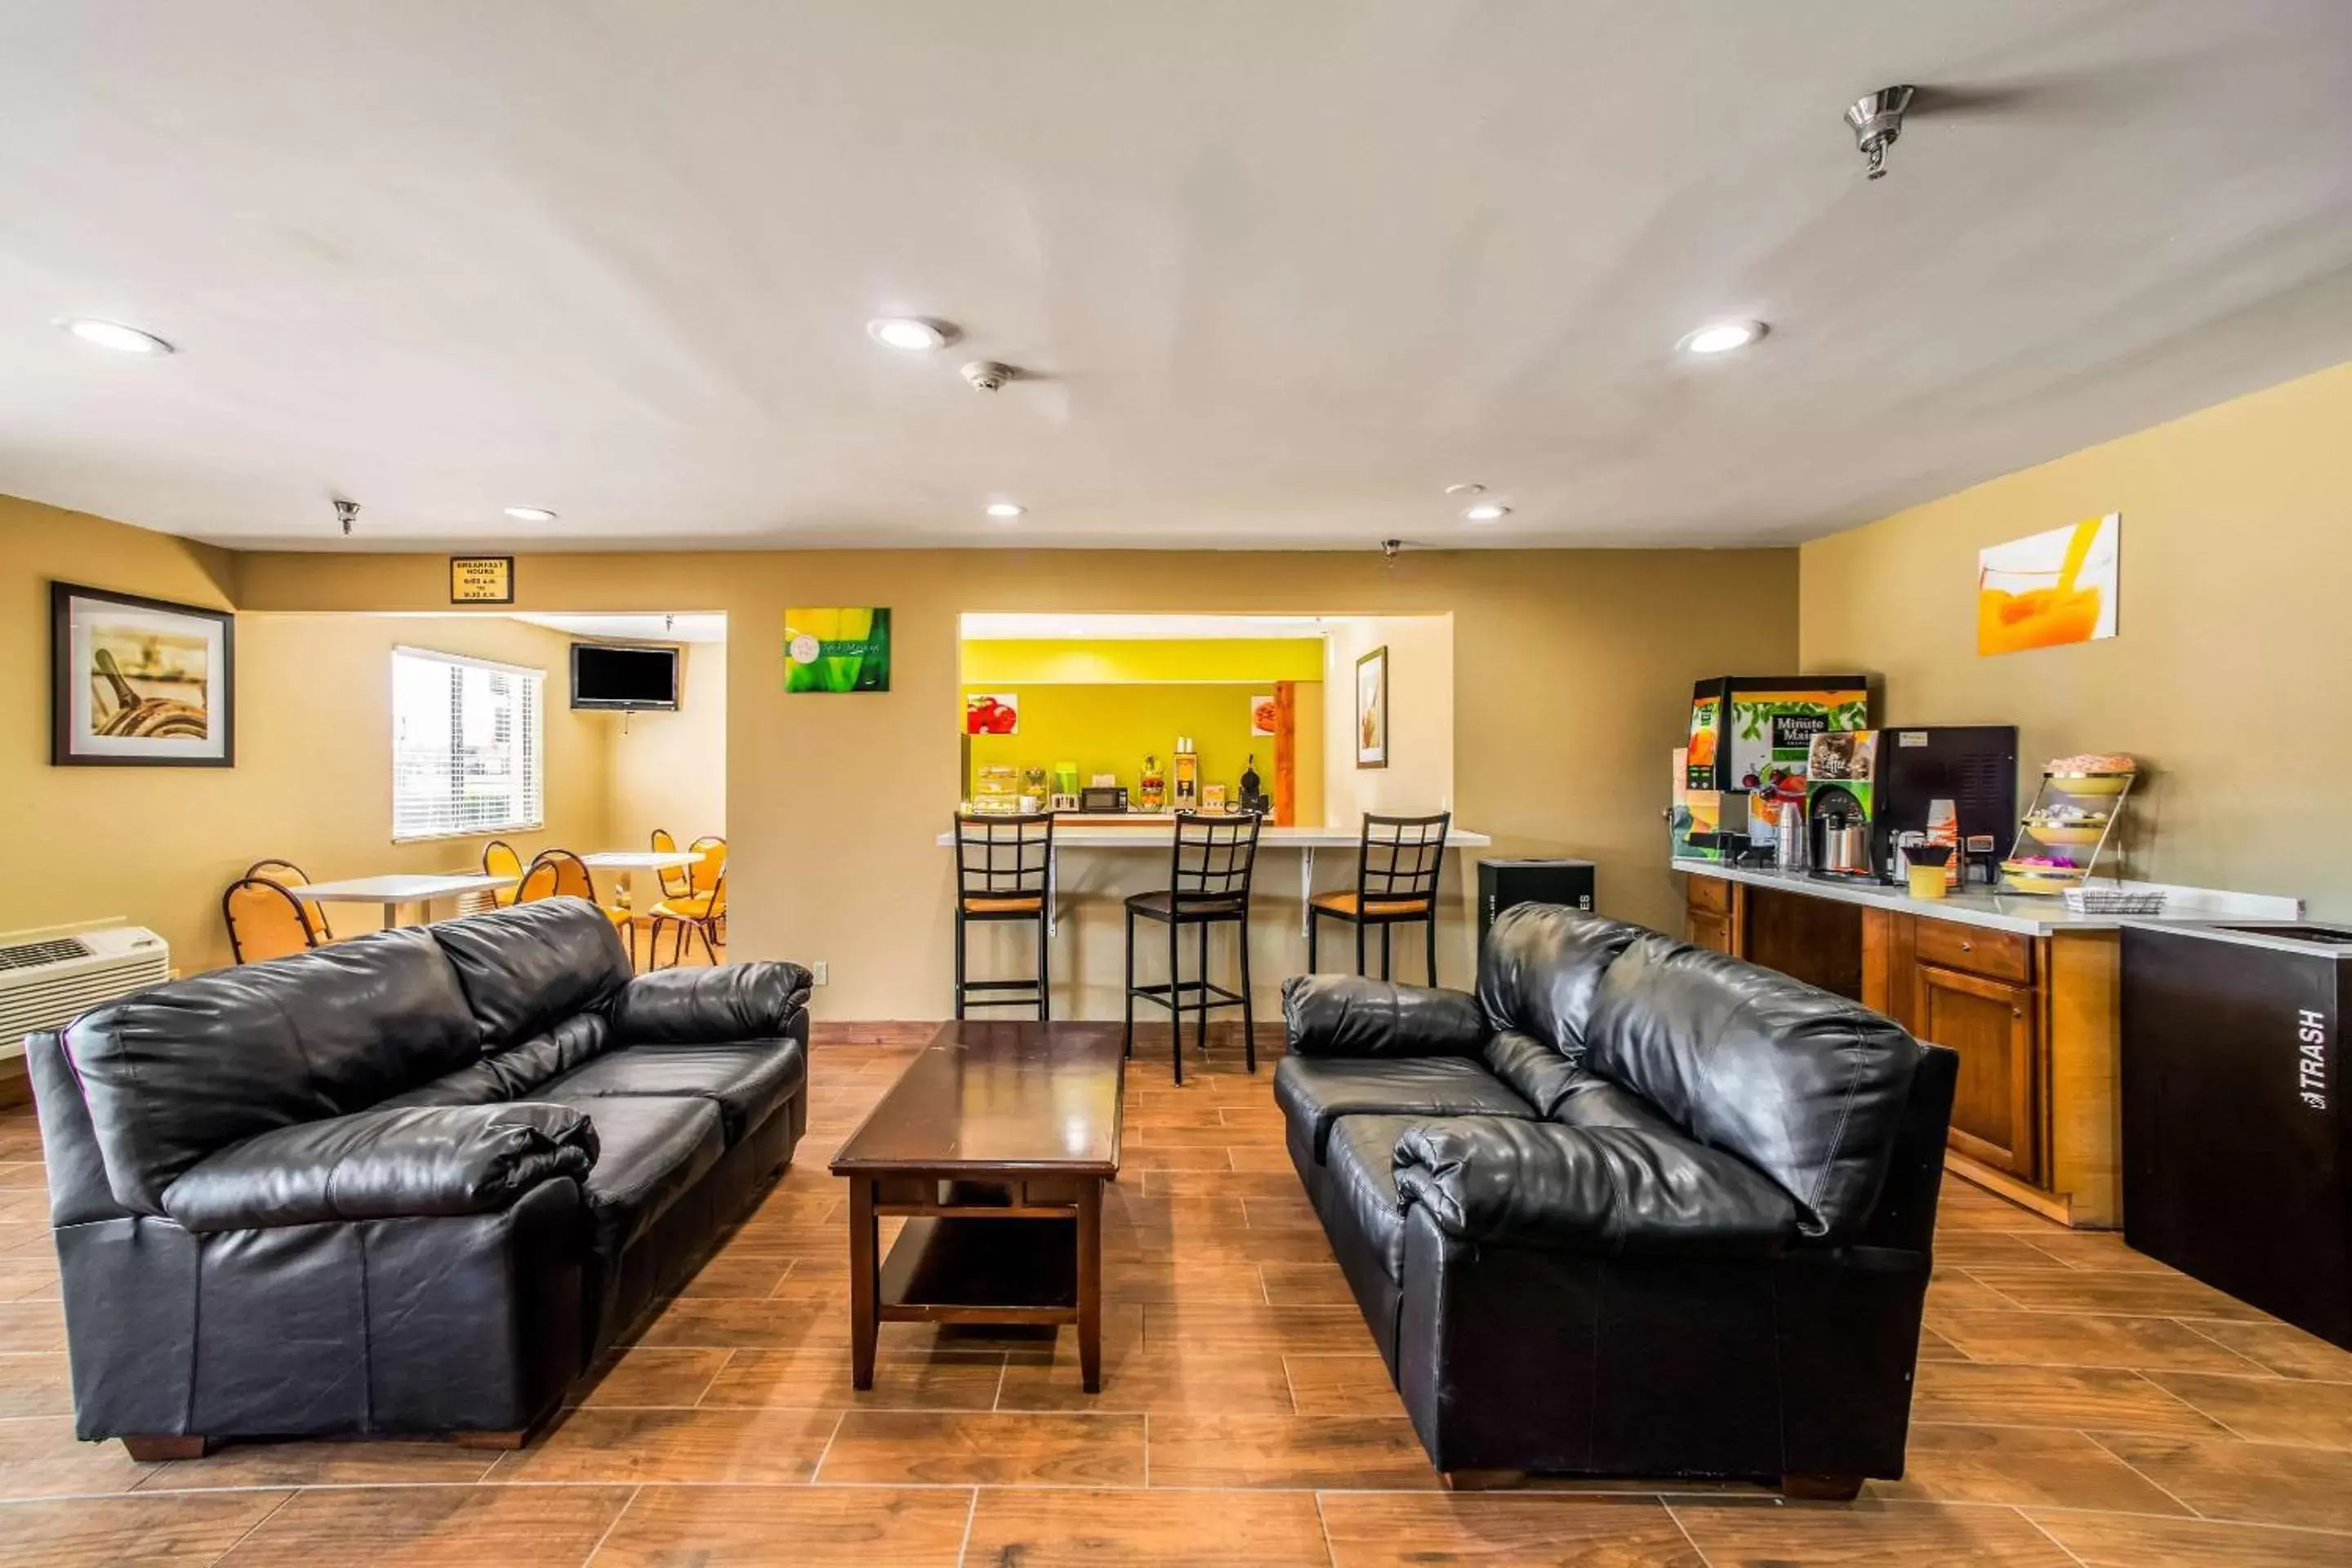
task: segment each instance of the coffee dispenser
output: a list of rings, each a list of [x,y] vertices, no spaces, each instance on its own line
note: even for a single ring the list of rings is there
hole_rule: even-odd
[[[1899,836],[1926,830],[1934,801],[1949,800],[1956,805],[1958,842],[1989,835],[1998,839],[2012,833],[2017,817],[2016,728],[1987,725],[1894,729],[1823,734],[1815,738],[1808,756],[1807,816],[1814,875],[1900,883],[1896,847]]]

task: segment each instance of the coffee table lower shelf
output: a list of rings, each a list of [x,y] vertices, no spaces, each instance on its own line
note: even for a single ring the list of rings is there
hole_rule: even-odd
[[[967,1325],[1075,1327],[1083,1387],[1090,1394],[1100,1389],[1100,1226],[1103,1176],[1090,1174],[1023,1185],[1017,1194],[1003,1185],[963,1186],[924,1175],[856,1173],[850,1175],[850,1249],[853,1383],[858,1390],[871,1389],[879,1324],[889,1321]],[[880,1255],[878,1221],[899,1216],[904,1222],[886,1258]]]
[[[907,1220],[880,1270],[877,1310],[881,1321],[975,1324],[1075,1324],[1078,1319],[1077,1224],[1075,1218],[915,1217]]]

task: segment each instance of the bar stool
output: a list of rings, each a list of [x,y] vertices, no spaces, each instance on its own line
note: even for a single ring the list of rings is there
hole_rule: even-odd
[[[1051,889],[1053,817],[1046,814],[992,815],[959,814],[955,819],[958,884],[955,939],[955,1018],[964,1019],[968,1007],[1034,1006],[1040,1022],[1050,1019],[1050,947],[1047,915]],[[971,980],[967,978],[968,924],[971,922],[1033,921],[1036,929],[1036,966],[1034,979]],[[1013,993],[997,997],[974,993]]]
[[[1356,889],[1312,897],[1308,905],[1308,973],[1317,970],[1317,936],[1322,918],[1337,919],[1355,927],[1356,973],[1365,974],[1367,931],[1376,925],[1381,931],[1381,979],[1391,978],[1391,927],[1415,921],[1425,923],[1427,984],[1437,985],[1436,910],[1442,858],[1450,826],[1450,811],[1426,816],[1384,816],[1367,813],[1362,819]]]
[[[1180,811],[1176,818],[1171,888],[1127,898],[1125,1049],[1132,1056],[1135,1001],[1139,996],[1170,1008],[1174,1083],[1182,1082],[1181,1017],[1186,994],[1195,997],[1199,1047],[1205,1052],[1207,1018],[1210,1008],[1237,1005],[1242,1009],[1247,1071],[1255,1072],[1254,1021],[1250,994],[1249,927],[1250,887],[1261,819],[1255,813],[1212,816]],[[1170,977],[1167,984],[1136,984],[1136,921],[1139,918],[1168,925]],[[1210,926],[1228,922],[1239,926],[1240,991],[1213,985],[1209,979]],[[1198,929],[1198,980],[1187,983],[1181,979],[1180,937],[1187,925]]]

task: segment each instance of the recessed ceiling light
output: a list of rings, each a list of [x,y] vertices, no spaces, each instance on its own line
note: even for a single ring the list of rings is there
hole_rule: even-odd
[[[131,353],[161,355],[174,353],[173,346],[163,339],[137,329],[112,322],[92,319],[68,319],[59,323],[66,330],[83,341],[115,351]]]
[[[1486,487],[1483,483],[1474,482],[1463,482],[1450,485],[1445,488],[1444,493],[1449,496],[1459,497],[1469,497],[1485,493]]]
[[[921,318],[903,317],[887,317],[870,320],[866,327],[870,336],[886,346],[910,352],[924,352],[939,349],[950,342],[954,330],[947,324]]]
[[[503,509],[507,516],[517,521],[530,522],[549,522],[556,520],[559,514],[552,510],[528,506],[511,506]]]
[[[1735,320],[1710,323],[1694,331],[1680,340],[1678,346],[1685,353],[1701,355],[1717,354],[1743,348],[1760,339],[1768,330],[1764,322],[1749,320]]]
[[[1511,509],[1502,504],[1491,502],[1484,502],[1466,508],[1463,515],[1468,521],[1485,522],[1496,521],[1508,514]]]
[[[992,518],[1007,521],[1017,519],[1024,514],[1025,510],[1022,505],[1010,501],[996,501],[988,504],[985,508],[986,514]]]

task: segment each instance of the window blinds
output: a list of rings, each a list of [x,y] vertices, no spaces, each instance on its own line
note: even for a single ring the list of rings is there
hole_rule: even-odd
[[[395,841],[536,829],[543,826],[542,672],[404,647],[393,652],[393,837]]]

